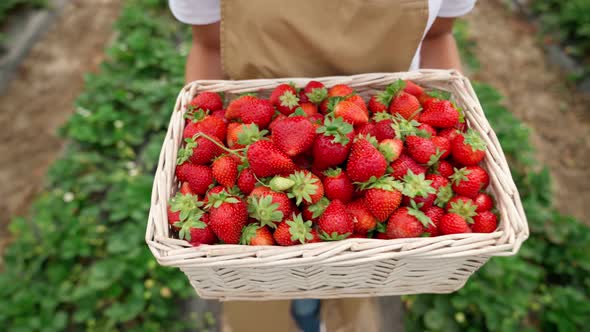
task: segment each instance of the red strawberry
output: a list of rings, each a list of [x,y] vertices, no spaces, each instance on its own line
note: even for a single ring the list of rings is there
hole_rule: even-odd
[[[274,238],[277,243],[282,246],[290,246],[310,242],[314,240],[311,227],[313,222],[309,221],[304,221],[301,214],[292,214],[289,218],[279,224],[279,225],[274,233]]]
[[[452,184],[452,188],[455,193],[471,198],[475,198],[480,191],[486,189],[489,184],[489,176],[486,170],[478,166],[468,166],[455,170],[455,173],[451,176]]]
[[[375,146],[377,141],[371,137],[366,137],[358,136],[352,146],[346,169],[348,175],[353,182],[366,182],[373,176],[378,178],[384,175],[387,168],[387,162],[385,158]]]
[[[225,118],[225,114],[226,110],[222,109],[222,110],[215,111],[211,113],[211,116],[219,119],[223,121],[225,122],[223,123],[227,123],[227,119]]]
[[[209,227],[208,222],[203,221],[205,224],[205,226],[201,228],[199,223],[198,227],[191,227],[189,231],[190,236],[189,243],[193,246],[198,246],[202,244],[206,244],[210,245],[217,242],[217,238],[211,227]],[[208,214],[203,215],[203,219],[208,218]]]
[[[187,182],[183,182],[180,187],[179,192],[183,194],[194,194],[191,190],[189,184]]]
[[[438,149],[442,154],[439,159],[445,159],[450,155],[451,151],[451,144],[449,140],[447,138],[439,136],[433,136],[431,139],[432,141]]]
[[[293,185],[288,190],[288,198],[296,198],[296,204],[299,205],[303,203],[310,205],[317,203],[324,195],[324,188],[320,179],[312,173],[308,171],[303,170],[301,171],[296,171],[287,178],[292,181]]]
[[[374,115],[373,119],[376,121],[374,125],[374,135],[379,142],[380,142],[386,139],[392,139],[396,138],[395,131],[392,126],[393,121],[390,119],[377,120],[383,117],[379,114],[389,114],[387,113],[378,113]]]
[[[257,99],[249,100],[243,102],[240,108],[240,117],[245,124],[255,123],[261,129],[267,128],[270,123],[275,112],[272,104],[268,100],[255,98]]]
[[[445,210],[437,206],[432,206],[424,210],[424,214],[428,217],[429,217],[432,222],[433,223],[429,224],[424,233],[428,233],[432,237],[439,235],[438,226],[440,222],[440,220],[445,213]]]
[[[269,141],[264,140],[260,140],[253,143],[249,146],[247,153],[247,158],[251,169],[254,174],[255,175],[260,178],[284,173],[288,173],[293,170],[295,166],[292,160],[277,147],[276,145]]]
[[[251,193],[248,198],[248,208],[249,216],[259,221],[262,226],[268,226],[272,228],[276,228],[276,223],[280,222],[291,215],[293,211],[293,206],[286,193],[284,193],[271,190],[266,187],[256,187]]]
[[[250,168],[244,168],[240,173],[237,180],[237,185],[241,192],[245,194],[245,195],[249,195],[254,188],[257,182],[255,177]]]
[[[425,106],[424,110],[419,116],[418,120],[423,123],[428,124],[436,128],[449,128],[453,127],[457,125],[459,121],[459,113],[453,106],[450,101],[444,100],[440,100],[438,101],[434,101]]]
[[[265,130],[260,131],[256,124],[250,124],[230,123],[228,127],[227,136],[227,141],[228,147],[235,149],[242,148],[260,139],[265,136],[269,131]]]
[[[472,231],[464,218],[456,214],[452,213],[448,213],[441,218],[439,222],[438,229],[441,235],[457,234],[462,233],[471,233]]]
[[[370,211],[365,205],[362,200],[356,200],[346,205],[346,210],[350,215],[354,223],[354,233],[357,235],[362,235],[362,237],[366,237],[367,233],[375,228],[378,222],[378,220],[372,215]]]
[[[375,124],[372,122],[371,122],[358,126],[357,127],[357,133],[364,136],[369,135],[374,136]]]
[[[444,207],[447,202],[452,198],[453,194],[451,189],[450,182],[447,178],[441,175],[437,174],[428,174],[425,179],[431,181],[431,186],[436,190],[436,194],[430,194],[430,199],[434,199],[434,203],[440,207]]]
[[[474,202],[477,206],[476,212],[480,212],[487,211],[491,210],[493,207],[493,201],[491,197],[488,194],[484,193],[478,193],[473,200]]]
[[[193,215],[201,215],[202,213],[201,207],[203,203],[198,201],[198,196],[189,194],[185,195],[178,192],[175,196],[170,199],[167,207],[167,211],[168,223],[178,229],[178,226],[174,224],[178,222],[183,222]]]
[[[341,164],[347,159],[354,137],[354,131],[352,126],[339,118],[325,118],[324,125],[315,130],[318,134],[315,139],[312,147],[313,161],[313,166],[319,170],[323,170]]]
[[[387,237],[391,239],[403,238],[420,237],[424,232],[426,228],[432,221],[421,211],[412,207],[403,207],[396,210],[389,218],[386,231]]]
[[[302,214],[304,219],[306,220],[310,220],[315,223],[317,222],[319,218],[323,213],[329,204],[331,202],[325,197],[321,199],[316,203],[312,205],[305,205],[302,209]]]
[[[453,127],[454,128],[446,128],[439,131],[438,136],[447,138],[450,141],[448,142],[453,142],[454,138],[459,134],[459,131],[457,129]]]
[[[451,144],[451,149],[454,160],[460,164],[465,166],[476,165],[484,158],[486,145],[481,138],[478,133],[471,129],[469,129],[465,134],[459,133],[454,139]]]
[[[427,180],[424,174],[414,174],[410,169],[403,179],[404,184],[402,192],[404,196],[402,204],[406,205],[410,205],[412,200],[417,204],[421,204],[420,208],[425,209],[433,205],[436,198],[437,189],[432,186],[432,180]]]
[[[324,115],[319,113],[317,113],[308,117],[309,121],[313,124],[315,129],[317,130],[319,127],[323,125],[324,121]]]
[[[436,136],[437,134],[437,133],[436,129],[429,125],[424,123],[422,123],[416,128],[419,130],[421,130],[427,133],[431,136]]]
[[[240,244],[256,246],[263,245],[274,245],[275,243],[273,236],[270,230],[267,226],[261,226],[258,224],[254,223],[248,225],[243,229],[240,240]]]
[[[447,178],[448,178],[454,174],[454,172],[452,164],[445,160],[441,160],[434,165],[433,166],[433,171],[437,174],[439,174]]]
[[[393,161],[391,164],[393,171],[392,175],[393,175],[395,179],[402,179],[408,172],[410,170],[415,174],[422,174],[426,173],[426,167],[418,164],[410,157],[406,154],[402,153],[397,160]]]
[[[477,215],[473,217],[474,222],[471,228],[473,232],[480,233],[491,233],[495,231],[497,227],[497,217],[493,212],[489,211],[481,211]]]
[[[227,155],[223,155],[215,160],[212,165],[212,172],[213,176],[218,183],[227,188],[231,188],[235,185],[238,175],[238,165],[236,161],[231,157]]]
[[[196,165],[188,163],[185,163],[176,167],[176,173],[177,177],[180,181],[184,181],[188,182],[190,188],[193,193],[200,195],[205,194],[210,185],[213,184],[213,177],[211,169],[209,167],[201,165]]]
[[[201,111],[196,111],[192,116],[192,120],[188,122],[188,123],[184,130],[183,134],[183,138],[191,138],[198,133],[203,133],[209,136],[218,138],[221,141],[225,140],[226,136],[227,129],[227,125],[224,120],[220,119],[217,117],[207,115]]]
[[[463,196],[454,196],[447,202],[446,207],[446,211],[448,212],[452,207],[454,205],[460,201],[462,201],[463,202],[458,204],[463,204],[463,205],[467,204],[469,205],[473,205],[475,204],[473,200],[470,198]]]
[[[379,98],[379,94],[372,96],[371,97],[368,104],[368,110],[372,112],[373,113],[383,112],[387,112],[388,110],[388,104],[385,104],[383,100]]]
[[[203,200],[204,204],[208,204],[209,200],[209,197],[214,194],[218,194],[222,192],[227,192],[224,186],[215,186],[208,190]]]
[[[325,192],[325,196],[331,200],[337,199],[344,203],[347,203],[351,201],[353,196],[354,186],[348,175],[339,168],[331,169],[324,172],[326,177],[323,179],[323,183]]]
[[[360,95],[353,95],[349,97],[344,100],[347,101],[351,102],[355,104],[361,108],[368,117],[368,111],[366,103]]]
[[[291,116],[276,123],[272,131],[272,139],[276,146],[287,155],[291,157],[295,156],[304,152],[311,148],[315,137],[315,126],[309,121],[307,117],[301,116]]]
[[[245,102],[253,101],[257,99],[258,98],[252,95],[243,95],[234,100],[230,102],[226,110],[225,115],[226,119],[231,120],[239,119],[241,114],[241,108],[242,104],[247,103]]]
[[[338,102],[334,107],[334,116],[340,117],[345,121],[354,125],[355,126],[362,125],[368,123],[368,113],[356,104],[350,101],[345,101]]]
[[[227,244],[237,244],[239,243],[243,227],[246,225],[248,218],[247,206],[240,198],[228,195],[227,193],[221,191],[221,193],[210,195],[208,204],[210,215],[210,220],[209,225],[220,240]]]
[[[201,109],[205,111],[208,110],[212,112],[223,108],[223,102],[220,95],[218,93],[210,92],[203,92],[198,94],[195,98],[192,99],[189,105],[189,109]]]
[[[295,111],[299,104],[299,100],[297,92],[295,88],[287,84],[281,84],[272,91],[269,99],[271,104],[275,106],[279,112],[286,115],[290,115]]]
[[[386,87],[386,89],[371,97],[369,101],[369,110],[373,113],[388,112],[391,101],[405,86],[405,82],[401,80],[397,80],[391,84]]]
[[[281,113],[276,113],[276,115],[267,128],[270,129],[272,133],[272,131],[278,122],[288,118],[289,117]]]
[[[320,232],[320,237],[325,240],[340,240],[346,238],[354,232],[354,224],[353,220],[347,212],[344,204],[338,200],[333,200],[319,218],[318,225]]]
[[[405,84],[405,87],[403,91],[412,95],[413,95],[418,98],[419,97],[421,96],[424,91],[422,87],[419,86],[413,82],[409,80],[404,80]]]
[[[326,98],[321,102],[319,106],[319,110],[322,114],[326,115],[330,113],[331,111],[329,108],[331,98]]]
[[[390,176],[384,176],[384,177],[364,183],[360,187],[365,190],[364,203],[371,213],[381,222],[386,221],[391,214],[399,207],[402,199],[402,195],[401,191],[403,186],[400,182],[396,181]]]
[[[315,243],[320,242],[322,241],[318,233],[315,228],[313,229],[312,229],[310,233],[312,234],[312,239],[307,241],[306,243]]]
[[[318,108],[315,104],[307,102],[308,103],[300,103],[300,106],[303,111],[306,115],[308,117],[310,117],[316,114],[318,114]]]
[[[319,104],[328,97],[328,92],[326,88],[323,83],[316,81],[310,81],[300,92],[299,96],[300,98],[300,102],[305,103],[310,102],[314,104]]]
[[[352,94],[354,91],[352,88],[346,85],[342,84],[338,84],[328,89],[328,97],[345,96]]]
[[[398,159],[402,152],[403,148],[403,143],[401,140],[393,138],[394,139],[385,139],[379,142],[379,150],[384,156],[388,163],[390,163]]]
[[[389,111],[392,115],[399,114],[406,119],[412,119],[418,116],[421,109],[421,105],[416,97],[408,93],[401,91],[393,98],[389,106]]]
[[[209,164],[212,160],[222,154],[225,151],[219,146],[223,144],[216,138],[214,136],[211,140],[204,137],[197,137],[196,139],[192,138],[185,138],[185,146],[178,151],[177,162],[179,165],[189,161],[194,164],[201,165]]]
[[[407,152],[417,163],[422,164],[431,164],[435,163],[438,159],[439,155],[437,155],[437,148],[431,139],[418,136],[408,136],[406,138]]]

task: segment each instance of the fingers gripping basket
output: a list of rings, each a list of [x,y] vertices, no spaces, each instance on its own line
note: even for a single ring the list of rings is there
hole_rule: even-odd
[[[456,71],[425,70],[416,72],[359,75],[346,77],[328,77],[316,79],[328,86],[343,83],[354,88],[365,98],[398,79],[410,79],[421,85],[451,92],[457,105],[464,110],[468,125],[481,134],[488,146],[483,165],[490,174],[490,190],[497,203],[501,222],[496,232],[487,234],[460,234],[435,237],[388,240],[358,239],[307,244],[290,247],[268,246],[262,247],[234,245],[204,245],[193,248],[187,241],[170,238],[165,204],[179,187],[175,177],[175,160],[181,142],[184,125],[183,114],[187,105],[195,95],[202,91],[224,92],[226,99],[241,93],[254,91],[268,95],[278,84],[292,82],[302,88],[310,79],[298,78],[233,81],[196,81],[184,87],[178,97],[161,153],[152,191],[151,206],[145,240],[160,265],[178,267],[183,271],[201,297],[228,300],[262,300],[296,298],[358,297],[426,293],[448,293],[461,288],[471,274],[484,264],[492,256],[514,255],[528,235],[528,228],[518,193],[499,143],[485,116],[469,81]]]

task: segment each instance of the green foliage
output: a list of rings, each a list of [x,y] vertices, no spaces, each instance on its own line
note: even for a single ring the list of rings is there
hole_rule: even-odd
[[[118,37],[108,50],[109,60],[102,65],[99,73],[88,75],[84,91],[76,103],[77,111],[62,129],[61,134],[72,142],[61,157],[49,170],[45,191],[35,200],[28,218],[15,218],[9,226],[14,240],[4,253],[4,270],[0,276],[0,323],[4,331],[114,331],[180,331],[198,323],[191,317],[180,318],[178,300],[193,294],[185,276],[178,270],[159,267],[144,242],[144,235],[154,170],[176,93],[182,85],[184,57],[174,41],[187,39],[186,30],[178,31],[179,25],[168,14],[164,1],[136,0],[127,3],[116,26]]]

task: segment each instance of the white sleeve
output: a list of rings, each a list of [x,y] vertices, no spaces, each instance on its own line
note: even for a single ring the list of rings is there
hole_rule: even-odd
[[[442,1],[438,15],[440,17],[457,17],[462,16],[470,12],[473,8],[477,0],[442,0]]]
[[[169,6],[172,13],[176,19],[186,24],[195,25],[201,25],[210,24],[219,21],[221,17],[220,10],[220,0],[169,0]]]

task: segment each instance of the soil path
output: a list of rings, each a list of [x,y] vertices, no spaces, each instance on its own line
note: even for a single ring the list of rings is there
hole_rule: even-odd
[[[14,78],[0,97],[0,123],[3,129],[0,133],[0,208],[0,250],[7,239],[6,226],[13,215],[25,213],[32,198],[42,185],[44,176],[49,165],[59,154],[64,143],[55,135],[56,131],[68,118],[73,111],[73,102],[82,89],[84,73],[95,70],[104,57],[103,49],[113,34],[112,25],[118,15],[120,0],[72,0],[65,7],[56,21],[34,46],[29,54],[21,64]]]
[[[542,49],[536,41],[534,28],[511,13],[502,5],[501,1],[494,1],[479,1],[474,11],[467,18],[470,34],[477,41],[476,54],[481,63],[481,68],[475,76],[478,80],[491,84],[500,90],[505,97],[505,103],[514,114],[532,129],[532,142],[537,151],[537,159],[543,164],[549,166],[552,175],[556,206],[562,213],[575,216],[590,225],[588,201],[590,203],[590,156],[590,101],[567,88],[562,74],[548,63]]]

